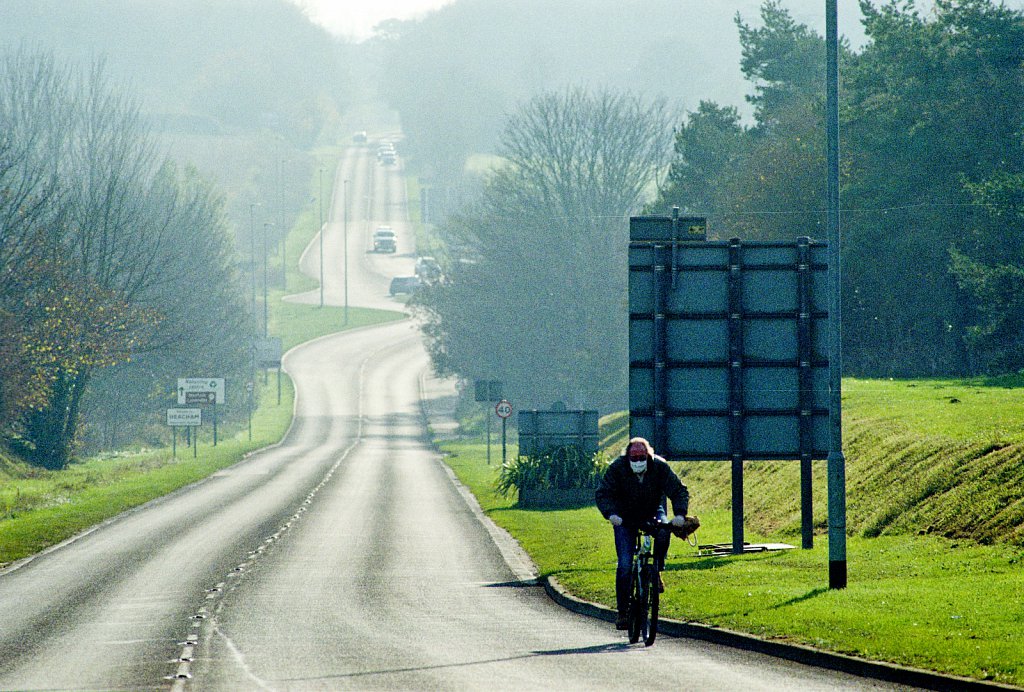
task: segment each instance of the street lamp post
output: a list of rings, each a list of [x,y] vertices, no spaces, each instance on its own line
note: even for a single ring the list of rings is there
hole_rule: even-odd
[[[248,413],[248,439],[252,441],[252,426],[253,404],[254,381],[250,381],[245,384]]]
[[[282,268],[281,272],[282,280],[282,289],[287,291],[287,280],[286,282],[287,270],[286,251],[287,237],[285,221],[285,212],[284,205],[285,201],[284,186],[284,166],[287,160],[282,158],[279,163],[279,210],[281,235],[281,254]]]
[[[274,225],[266,221],[264,224],[263,243],[263,314],[264,337],[269,337],[269,329],[268,318],[269,314],[268,303],[268,250],[267,246],[268,232],[268,227]]]
[[[251,300],[251,313],[256,320],[256,278],[255,233],[255,225],[254,210],[258,203],[250,203],[250,248]]]
[[[348,292],[349,276],[348,253],[348,235],[347,231],[348,223],[348,206],[347,187],[348,181],[347,179],[343,181],[343,245],[344,253],[343,257],[344,265],[344,323],[347,325],[349,321],[349,297]]]
[[[830,444],[828,459],[828,525],[829,547],[829,587],[834,590],[847,587],[845,458],[842,450],[841,399],[842,354],[841,343],[841,244],[839,170],[838,67],[838,37],[837,0],[826,0],[826,107],[828,234],[829,276],[829,388],[830,392],[829,409]]]
[[[319,173],[319,268],[320,290],[320,307],[324,308],[324,233],[323,210],[323,177],[324,169],[320,166]]]

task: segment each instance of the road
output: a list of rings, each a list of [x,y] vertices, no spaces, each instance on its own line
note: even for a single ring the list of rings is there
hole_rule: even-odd
[[[421,417],[421,393],[428,362],[415,325],[406,321],[318,339],[286,353],[283,365],[296,384],[295,423],[282,441],[203,482],[133,511],[0,574],[0,688],[7,689],[413,690],[636,689],[641,688],[779,690],[892,689],[877,683],[698,642],[660,638],[653,648],[631,646],[609,624],[566,612],[510,565],[431,447]],[[387,294],[388,277],[412,270],[412,247],[405,216],[399,169],[379,166],[368,148],[353,148],[344,156],[324,237],[325,301],[336,306],[345,300],[345,230],[348,238],[350,304],[396,308]],[[399,231],[399,253],[380,257],[365,252],[369,234],[383,222]],[[318,239],[300,261],[308,274],[319,275]],[[340,217],[345,193],[356,208],[347,221]],[[319,301],[319,290],[295,298]]]

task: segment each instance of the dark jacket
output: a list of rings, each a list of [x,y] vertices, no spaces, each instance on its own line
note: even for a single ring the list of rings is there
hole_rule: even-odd
[[[655,517],[659,506],[663,503],[666,497],[671,500],[674,515],[685,515],[688,509],[689,494],[687,489],[663,458],[656,456],[648,461],[647,468],[641,479],[631,468],[627,457],[621,456],[609,465],[595,494],[596,505],[606,519],[614,514],[620,516],[626,524],[635,524]]]

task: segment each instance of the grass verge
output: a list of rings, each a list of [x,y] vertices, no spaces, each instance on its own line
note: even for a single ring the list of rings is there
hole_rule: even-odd
[[[262,404],[253,414],[253,437],[248,440],[248,427],[220,437],[216,447],[202,435],[196,450],[179,444],[175,458],[170,447],[88,458],[59,471],[49,471],[8,460],[0,477],[0,566],[27,557],[120,513],[197,481],[220,469],[236,463],[248,453],[279,441],[290,424],[294,391],[289,378],[282,378],[282,404],[276,405],[276,383],[259,384]]]

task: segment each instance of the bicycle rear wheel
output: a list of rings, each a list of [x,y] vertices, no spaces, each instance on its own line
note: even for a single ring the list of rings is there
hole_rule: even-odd
[[[644,607],[645,615],[644,620],[646,624],[643,632],[644,646],[651,646],[654,642],[657,634],[658,616],[660,595],[659,588],[659,576],[657,566],[652,564],[648,566],[646,578],[647,592]]]

